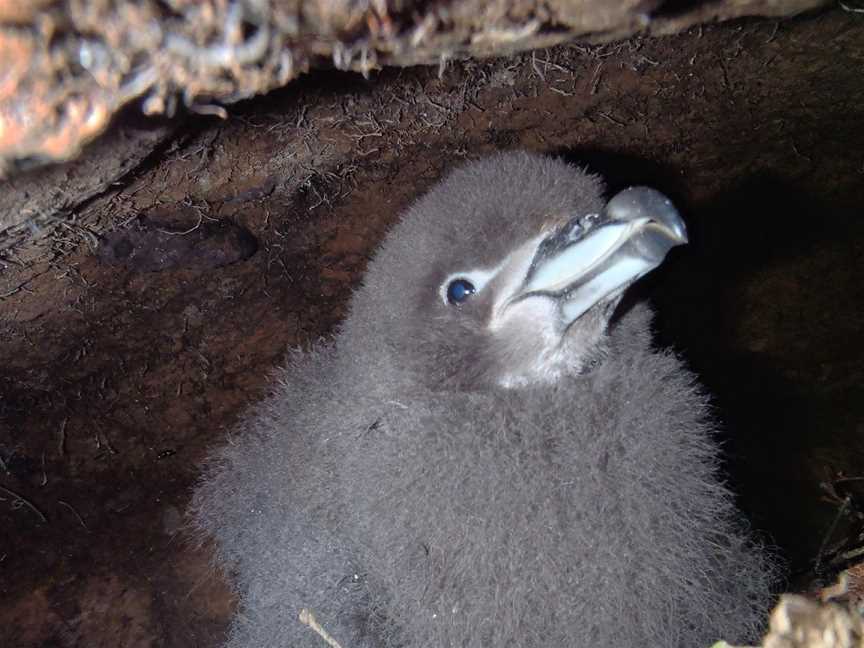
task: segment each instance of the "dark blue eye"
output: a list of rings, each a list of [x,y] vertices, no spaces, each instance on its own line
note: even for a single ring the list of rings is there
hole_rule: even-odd
[[[470,282],[464,279],[456,279],[449,284],[447,290],[447,299],[450,304],[460,304],[467,300],[469,296],[475,292],[475,286]]]

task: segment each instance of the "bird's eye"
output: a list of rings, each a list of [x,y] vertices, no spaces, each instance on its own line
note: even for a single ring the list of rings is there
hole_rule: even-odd
[[[447,299],[450,304],[460,304],[466,301],[476,290],[474,285],[466,279],[456,279],[449,284],[447,288]]]

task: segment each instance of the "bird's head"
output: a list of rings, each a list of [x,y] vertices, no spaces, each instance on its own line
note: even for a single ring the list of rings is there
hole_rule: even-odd
[[[342,333],[351,355],[364,357],[364,364],[404,380],[406,375],[431,387],[481,388],[493,384],[508,387],[555,382],[563,376],[586,372],[602,358],[609,320],[625,289],[663,261],[669,249],[687,241],[685,225],[667,197],[645,186],[627,189],[605,201],[601,179],[554,159],[523,153],[499,155],[459,168],[419,200],[390,232],[368,270],[363,286],[356,294]]]

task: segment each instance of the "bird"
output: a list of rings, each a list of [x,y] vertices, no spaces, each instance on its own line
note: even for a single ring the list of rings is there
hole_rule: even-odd
[[[624,297],[635,282],[663,262],[670,250],[687,242],[686,224],[668,197],[650,187],[629,187],[607,199],[603,179],[556,157],[520,151],[499,153],[458,166],[410,207],[383,238],[337,332],[307,349],[291,351],[267,395],[247,412],[228,441],[208,458],[189,505],[191,532],[211,545],[215,564],[229,576],[240,602],[225,639],[228,648],[327,646],[346,648],[429,648],[707,646],[721,639],[741,643],[758,637],[777,577],[776,559],[743,518],[721,471],[721,453],[709,397],[678,354],[653,344],[651,306]]]

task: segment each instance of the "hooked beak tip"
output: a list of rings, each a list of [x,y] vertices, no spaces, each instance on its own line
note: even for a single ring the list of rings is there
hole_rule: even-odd
[[[642,186],[635,186],[624,190],[615,195],[607,204],[604,211],[609,220],[626,222],[645,219],[667,234],[674,245],[686,244],[689,240],[685,224],[678,211],[665,195],[654,189]]]

